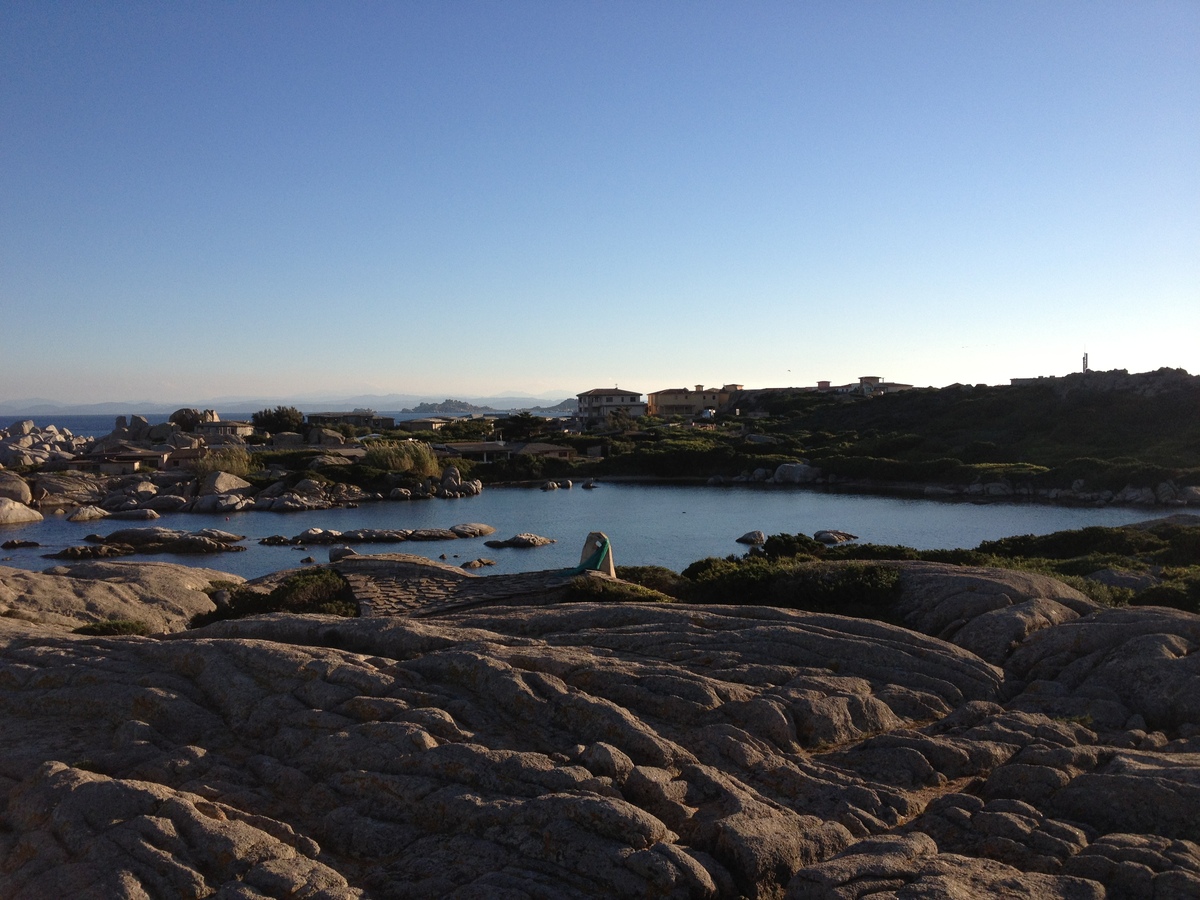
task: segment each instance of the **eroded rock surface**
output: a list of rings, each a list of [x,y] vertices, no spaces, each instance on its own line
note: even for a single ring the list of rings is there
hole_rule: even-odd
[[[239,583],[242,577],[209,569],[165,563],[93,562],[56,566],[42,573],[0,566],[0,619],[69,628],[115,619],[140,621],[156,632],[183,630],[192,616],[215,608],[205,591],[214,582]]]
[[[275,615],[155,638],[90,638],[0,619],[0,896],[459,897],[636,897],[873,898],[894,897],[1163,898],[1196,896],[1200,883],[1200,731],[1184,686],[1195,681],[1200,618],[1156,609],[1092,610],[1047,585],[1027,583],[1019,597],[1005,575],[973,570],[974,592],[960,581],[939,591],[933,570],[920,576],[933,611],[922,621],[964,624],[1034,598],[1058,602],[1076,617],[1019,634],[999,666],[938,637],[871,621],[766,608],[595,603],[481,607],[434,615],[345,619]],[[983,603],[972,613],[945,605],[960,594],[1010,595],[1011,604]],[[1093,703],[1102,716],[1077,712],[1072,703]],[[95,563],[100,574],[127,564]]]

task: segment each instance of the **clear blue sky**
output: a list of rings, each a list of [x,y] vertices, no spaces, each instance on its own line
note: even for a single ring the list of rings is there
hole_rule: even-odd
[[[1095,369],[1200,368],[1200,2],[1165,2],[337,2],[48,3],[6,0],[0,21],[0,399],[193,401],[218,396],[386,393],[481,396],[519,391],[544,396],[614,384],[645,392],[686,384],[802,385],[874,375],[927,386],[1074,371],[1086,350]]]

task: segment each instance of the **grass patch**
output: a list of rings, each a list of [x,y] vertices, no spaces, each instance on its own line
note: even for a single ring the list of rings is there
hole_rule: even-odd
[[[381,471],[407,473],[417,477],[428,477],[438,475],[441,468],[430,444],[418,441],[394,441],[382,440],[369,442],[362,464],[367,467]]]
[[[664,593],[637,584],[598,578],[581,576],[572,579],[564,597],[565,602],[590,602],[621,603],[636,602],[667,603],[674,602],[674,598]]]
[[[214,472],[224,472],[242,478],[249,476],[257,467],[249,452],[242,447],[231,447],[211,452],[195,461],[193,469],[196,475],[201,481]]]

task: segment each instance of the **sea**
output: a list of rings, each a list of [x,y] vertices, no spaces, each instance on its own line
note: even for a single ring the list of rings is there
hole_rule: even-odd
[[[679,571],[698,559],[742,554],[748,549],[736,539],[750,531],[811,534],[824,528],[848,531],[864,542],[904,545],[920,549],[973,548],[983,541],[1021,534],[1043,534],[1095,525],[1118,526],[1161,516],[1162,511],[1127,508],[1076,508],[1026,502],[913,499],[845,493],[826,488],[739,485],[722,487],[600,482],[595,490],[486,487],[478,497],[364,503],[354,508],[283,513],[249,511],[227,514],[165,514],[152,523],[106,520],[72,524],[59,514],[25,526],[0,526],[0,542],[16,539],[38,541],[38,548],[0,550],[0,564],[39,571],[57,564],[43,555],[85,543],[85,536],[151,524],[188,531],[214,527],[243,536],[245,551],[205,556],[137,556],[130,559],[165,561],[207,567],[250,578],[303,565],[302,560],[328,561],[328,546],[263,546],[257,541],[271,535],[296,536],[313,527],[331,530],[445,528],[468,521],[489,524],[501,539],[528,531],[553,539],[556,543],[533,549],[487,548],[483,538],[448,541],[352,545],[359,553],[405,552],[455,564],[486,557],[496,564],[476,571],[485,574],[563,568],[578,564],[588,532],[603,531],[611,540],[616,565],[656,565]]]

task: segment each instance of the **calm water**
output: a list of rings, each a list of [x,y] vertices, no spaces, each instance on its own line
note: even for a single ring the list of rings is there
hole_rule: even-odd
[[[39,549],[0,551],[0,564],[39,570],[57,563],[40,555],[82,543],[85,535],[150,524],[192,531],[211,526],[248,536],[246,552],[197,557],[169,556],[137,557],[206,566],[252,578],[296,565],[308,554],[324,563],[328,548],[263,547],[254,542],[270,534],[296,535],[313,526],[327,529],[447,527],[464,522],[482,522],[496,527],[498,539],[529,531],[558,540],[556,544],[529,550],[484,548],[483,539],[357,546],[360,553],[400,551],[459,562],[483,556],[498,561],[483,573],[516,572],[576,565],[586,533],[595,529],[609,534],[617,565],[661,565],[678,571],[697,559],[746,551],[735,539],[749,530],[811,534],[825,528],[852,532],[865,542],[908,545],[920,549],[973,547],[981,542],[1016,534],[1041,534],[1093,525],[1120,525],[1164,515],[1159,511],[1122,508],[1078,509],[1021,503],[980,504],[827,493],[814,490],[603,484],[595,490],[570,489],[550,492],[517,488],[488,488],[477,498],[365,504],[358,508],[290,513],[246,512],[223,515],[166,514],[153,523],[106,521],[74,524],[59,516],[28,526],[0,526],[0,542],[14,538],[39,541]]]

